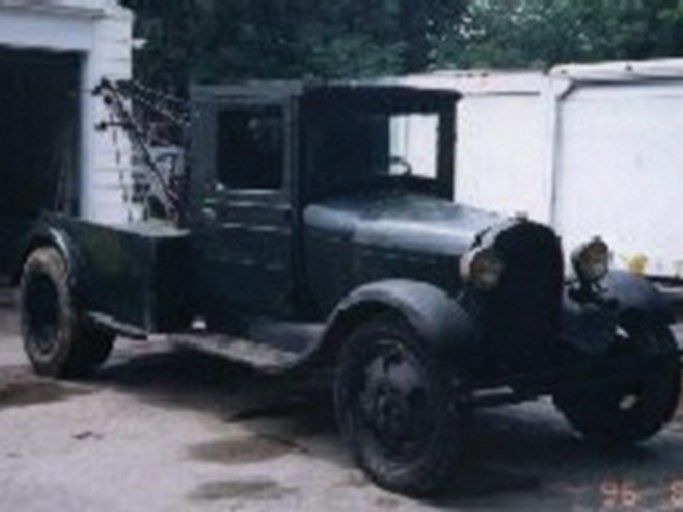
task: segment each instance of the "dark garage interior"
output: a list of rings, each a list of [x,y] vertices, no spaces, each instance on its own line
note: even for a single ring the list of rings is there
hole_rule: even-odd
[[[77,215],[80,180],[80,101],[81,59],[78,54],[8,49],[0,48],[0,276],[6,273],[9,257],[22,233],[25,223],[44,210],[58,211]]]

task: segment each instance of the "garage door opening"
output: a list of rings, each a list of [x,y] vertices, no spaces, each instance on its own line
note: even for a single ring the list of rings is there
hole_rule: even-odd
[[[60,212],[76,216],[79,212],[80,168],[80,137],[81,133],[80,108],[81,58],[79,54],[20,50],[0,48],[0,238],[0,275],[3,270],[2,266],[12,251],[26,224],[44,210]]]
[[[61,54],[0,49],[0,213],[9,216],[34,216],[43,209],[73,214],[78,214],[80,118],[80,59],[78,54]]]

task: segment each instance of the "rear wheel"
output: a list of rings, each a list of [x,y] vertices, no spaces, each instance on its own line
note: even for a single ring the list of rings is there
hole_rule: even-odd
[[[357,463],[377,484],[390,490],[413,495],[428,495],[438,491],[446,482],[455,461],[458,434],[456,427],[454,404],[450,399],[448,382],[438,362],[406,323],[399,319],[388,317],[375,320],[358,328],[346,342],[337,371],[335,383],[335,402],[338,420],[342,433],[349,443]]]
[[[681,388],[681,365],[674,336],[666,325],[639,318],[624,323],[619,329],[619,352],[644,357],[655,357],[651,366],[642,374],[622,381],[583,391],[557,394],[554,398],[555,405],[566,417],[574,429],[584,437],[602,444],[619,445],[634,443],[646,440],[657,434],[674,416],[678,405]]]
[[[83,377],[106,361],[112,350],[115,335],[83,320],[77,310],[69,284],[67,266],[61,254],[54,248],[41,248],[34,251],[29,257],[24,268],[21,286],[21,295],[22,329],[25,351],[36,372],[41,375],[53,377]]]

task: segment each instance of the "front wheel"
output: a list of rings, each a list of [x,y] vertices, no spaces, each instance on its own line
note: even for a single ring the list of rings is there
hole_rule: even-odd
[[[21,296],[22,330],[25,352],[38,375],[61,378],[66,377],[83,377],[107,360],[113,346],[114,334],[89,323],[82,318],[75,304],[71,288],[69,284],[67,266],[61,254],[54,248],[41,248],[34,251],[29,257],[25,265],[21,285]]]
[[[433,494],[444,485],[455,461],[458,433],[456,428],[454,404],[450,396],[448,382],[442,367],[406,322],[391,316],[374,320],[358,328],[347,341],[342,352],[335,379],[335,404],[340,430],[349,443],[356,462],[376,484],[389,490],[419,496]]]
[[[555,405],[566,417],[574,429],[587,439],[609,445],[623,445],[647,440],[657,434],[674,416],[678,405],[681,388],[681,364],[675,339],[671,331],[666,325],[640,318],[626,322],[617,330],[619,353],[645,358],[654,357],[653,362],[643,373],[621,381],[578,392],[565,392],[553,396]]]

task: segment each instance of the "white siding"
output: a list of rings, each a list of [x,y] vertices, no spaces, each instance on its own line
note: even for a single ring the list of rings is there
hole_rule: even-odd
[[[120,131],[114,133],[112,129],[102,132],[95,131],[93,127],[98,123],[107,119],[109,114],[100,98],[85,98],[88,108],[88,116],[84,116],[84,138],[87,142],[88,152],[86,156],[87,161],[84,185],[84,213],[90,220],[106,223],[122,223],[136,218],[139,214],[136,208],[126,202],[131,181],[132,163],[132,154],[130,144],[125,134]],[[93,28],[93,45],[88,57],[85,74],[84,83],[86,92],[93,89],[104,77],[114,80],[131,78],[132,66],[132,21],[130,17],[112,16],[99,19]]]
[[[131,162],[130,144],[122,133],[117,134],[118,144],[114,144],[112,132],[96,132],[95,125],[109,117],[100,98],[92,97],[91,92],[104,76],[113,79],[129,79],[132,75],[132,14],[118,7],[114,0],[44,0],[39,2],[22,0],[0,0],[0,46],[53,51],[76,51],[83,55],[83,74],[81,88],[82,128],[82,205],[84,218],[103,223],[121,223],[137,216],[138,212],[127,205],[124,199],[127,194],[126,186],[130,184]]]
[[[8,10],[0,9],[0,45],[21,48],[39,48],[60,51],[88,51],[92,42],[92,24],[90,20],[82,17],[66,18],[62,16],[56,17],[45,12],[30,12],[14,9]]]

